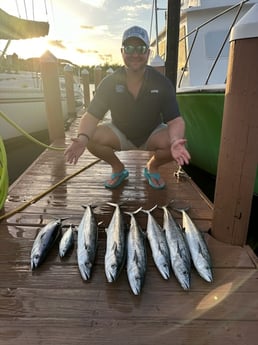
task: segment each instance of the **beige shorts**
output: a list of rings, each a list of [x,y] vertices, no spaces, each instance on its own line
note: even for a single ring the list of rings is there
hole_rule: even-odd
[[[121,151],[138,150],[147,150],[147,141],[144,143],[139,147],[135,146],[113,123],[109,120],[105,120],[105,121],[101,123],[104,124],[110,128],[116,135],[118,138],[120,142]],[[156,127],[150,135],[150,136],[159,131],[167,127],[168,126],[164,123],[161,123]]]

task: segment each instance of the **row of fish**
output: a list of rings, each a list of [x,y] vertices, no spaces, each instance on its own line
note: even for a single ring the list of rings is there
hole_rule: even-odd
[[[202,278],[209,282],[213,281],[211,265],[211,258],[205,240],[184,209],[177,210],[182,212],[182,229],[174,219],[167,206],[161,206],[164,212],[163,227],[160,226],[151,213],[157,206],[148,211],[140,208],[134,212],[124,212],[130,216],[130,226],[128,231],[122,212],[118,204],[108,203],[115,208],[112,217],[106,232],[107,237],[104,262],[107,281],[111,283],[116,281],[126,262],[127,277],[132,291],[136,296],[141,292],[144,282],[147,266],[146,236],[149,242],[154,262],[162,277],[167,280],[170,276],[171,266],[175,276],[183,289],[186,290],[190,288],[191,278],[191,263],[193,263],[197,271]],[[77,246],[77,259],[79,269],[82,279],[86,280],[90,279],[97,251],[98,235],[98,226],[91,206],[84,206],[85,211],[78,227]],[[42,263],[61,232],[63,218],[49,223],[40,230],[33,244],[31,252],[31,268],[34,269]],[[74,242],[74,233],[75,229],[72,224],[63,235],[59,243],[59,256],[64,257]],[[146,232],[143,231],[137,222],[135,216],[139,212],[145,212],[148,216]]]

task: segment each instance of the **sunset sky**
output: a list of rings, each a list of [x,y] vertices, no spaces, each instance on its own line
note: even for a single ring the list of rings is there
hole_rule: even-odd
[[[10,54],[16,52],[20,58],[36,57],[41,56],[45,50],[49,50],[58,58],[67,59],[78,65],[100,65],[106,62],[111,63],[121,63],[120,52],[122,32],[128,27],[134,25],[139,25],[145,28],[149,32],[153,40],[155,37],[155,16],[153,16],[152,32],[150,33],[152,13],[153,0],[52,0],[0,0],[0,8],[12,15],[25,19],[44,21],[50,22],[50,31],[48,36],[31,40],[22,40],[12,41],[7,53]],[[158,14],[158,27],[159,31],[163,30],[165,23],[165,12],[164,10],[167,6],[167,0],[157,0]],[[6,41],[0,41],[0,49],[2,50]]]

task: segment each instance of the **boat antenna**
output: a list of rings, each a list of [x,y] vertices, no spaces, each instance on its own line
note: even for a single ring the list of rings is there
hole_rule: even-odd
[[[153,0],[152,7],[151,19],[150,24],[149,37],[151,43],[152,28],[153,24],[154,7],[154,1],[156,0]]]
[[[158,11],[157,4],[157,0],[153,0],[152,9],[151,19],[150,32],[150,42],[151,40],[151,35],[152,31],[153,21],[154,13],[155,15],[155,23],[156,39],[155,41],[156,45],[156,55],[159,55],[159,49],[158,32],[158,17],[157,13]]]
[[[154,0],[155,14],[155,20],[156,36],[156,55],[159,55],[159,49],[158,34],[158,19],[157,10],[158,12],[157,5],[157,0]]]
[[[18,4],[18,0],[16,0],[16,6],[19,19],[20,17],[21,19],[21,14],[20,13]]]
[[[24,2],[24,6],[25,14],[26,19],[28,19],[27,7],[26,4],[25,0],[22,2]]]

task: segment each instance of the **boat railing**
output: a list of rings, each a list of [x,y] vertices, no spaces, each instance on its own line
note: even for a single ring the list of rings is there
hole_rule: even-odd
[[[179,43],[187,39],[188,37],[193,36],[193,38],[187,54],[185,62],[179,73],[179,76],[177,88],[179,88],[182,86],[182,82],[185,76],[185,72],[188,71],[189,62],[193,52],[198,35],[200,32],[200,30],[219,18],[220,18],[230,12],[233,12],[236,8],[237,11],[232,21],[231,25],[230,25],[222,42],[219,50],[217,54],[214,59],[214,61],[209,69],[208,74],[204,82],[204,85],[208,85],[209,82],[214,70],[216,65],[217,65],[220,58],[227,42],[229,38],[231,30],[235,24],[240,14],[245,3],[249,2],[249,0],[244,0],[234,5],[219,13],[210,19],[204,22],[193,30],[180,38],[179,39]],[[226,75],[224,81],[226,84]]]

